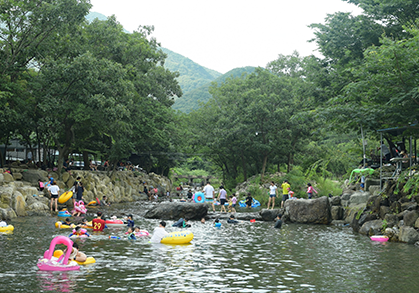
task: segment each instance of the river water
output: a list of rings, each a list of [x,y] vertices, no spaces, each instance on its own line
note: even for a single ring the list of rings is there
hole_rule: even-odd
[[[81,267],[80,271],[64,272],[44,272],[37,269],[36,262],[48,248],[53,236],[68,235],[71,230],[54,228],[57,217],[16,218],[11,223],[16,227],[13,234],[0,234],[0,292],[296,292],[415,292],[419,290],[419,278],[417,278],[418,248],[412,245],[397,243],[380,243],[371,241],[368,237],[352,233],[351,228],[319,225],[284,224],[281,230],[273,229],[273,223],[263,222],[250,223],[246,221],[236,225],[223,223],[221,229],[214,228],[210,223],[192,222],[192,227],[188,229],[196,235],[191,245],[176,245],[150,244],[146,238],[135,241],[109,239],[109,234],[122,236],[126,229],[109,229],[88,239],[76,239],[82,251],[96,259],[97,263]],[[133,212],[136,225],[151,232],[159,221],[135,217],[135,212],[140,206],[118,206],[120,212]],[[117,213],[115,207],[106,213]],[[169,232],[179,230],[167,226]],[[174,221],[167,221],[170,226]]]

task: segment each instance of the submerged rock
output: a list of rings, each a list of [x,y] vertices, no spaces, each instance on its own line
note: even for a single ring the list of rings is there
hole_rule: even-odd
[[[373,220],[371,221],[365,222],[359,230],[360,235],[361,234],[368,235],[376,235],[380,233],[383,226],[383,221],[381,220]]]
[[[327,224],[331,223],[331,218],[330,205],[328,197],[320,197],[322,198],[312,199],[287,200],[285,203],[285,213],[289,218],[291,222],[302,223]]]
[[[166,203],[161,203],[152,207],[145,215],[144,218],[149,218],[169,220],[176,220],[180,218],[186,218],[190,219],[199,220],[207,215],[208,211],[208,205],[204,204],[192,203],[185,203],[170,202]]]

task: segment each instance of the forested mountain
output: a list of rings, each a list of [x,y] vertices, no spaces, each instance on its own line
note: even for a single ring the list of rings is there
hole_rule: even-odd
[[[183,96],[175,101],[175,104],[171,107],[182,112],[188,113],[199,108],[201,103],[205,103],[212,97],[208,90],[212,82],[211,81],[197,88],[187,92],[183,91]],[[255,67],[248,66],[248,67],[237,68],[233,69],[226,73],[213,80],[215,82],[219,85],[220,84],[230,77],[240,77],[243,73],[248,74],[254,72]]]
[[[188,92],[206,84],[212,81],[217,77],[221,76],[221,73],[204,67],[194,62],[188,58],[169,50],[165,48],[161,48],[164,53],[168,56],[165,61],[165,67],[171,71],[178,71],[180,75],[177,79],[182,90],[184,94]]]

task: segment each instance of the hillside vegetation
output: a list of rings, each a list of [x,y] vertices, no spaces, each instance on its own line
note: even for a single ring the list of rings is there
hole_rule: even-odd
[[[184,93],[182,97],[176,100],[172,108],[187,113],[200,108],[201,104],[205,104],[211,98],[211,94],[209,92],[209,88],[212,82],[209,82],[199,87]],[[255,71],[255,67],[247,66],[249,67],[236,68],[220,76],[213,81],[215,83],[218,85],[226,81],[227,78],[232,77],[240,77],[244,74],[249,74]]]

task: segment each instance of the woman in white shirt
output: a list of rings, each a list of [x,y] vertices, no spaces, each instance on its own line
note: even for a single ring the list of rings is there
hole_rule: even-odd
[[[58,202],[58,197],[60,189],[57,185],[56,181],[53,181],[53,183],[48,189],[50,196],[51,200],[50,205],[51,212],[52,211],[53,203],[54,200],[55,202],[55,211],[58,211],[58,205],[57,200]]]
[[[272,200],[272,210],[274,209],[275,203],[275,199],[277,195],[277,186],[273,183],[275,182],[271,181],[270,189],[270,193],[268,202],[267,209],[269,209]]]

